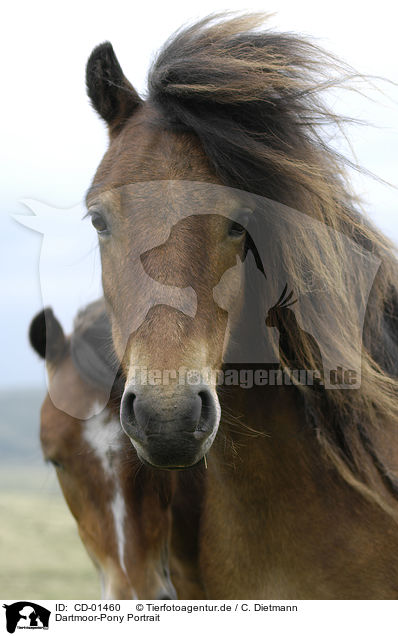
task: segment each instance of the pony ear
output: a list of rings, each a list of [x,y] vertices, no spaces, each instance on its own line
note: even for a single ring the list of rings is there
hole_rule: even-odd
[[[123,127],[127,120],[138,106],[143,102],[133,87],[124,75],[110,42],[106,42],[97,46],[91,53],[86,66],[86,83],[88,95],[94,108],[107,124],[111,135],[117,134]]]
[[[56,317],[55,317],[51,308],[45,308],[32,319],[29,330],[29,338],[32,348],[44,359],[45,357],[47,361],[52,362],[59,358],[64,352],[66,348],[66,339],[62,327]]]

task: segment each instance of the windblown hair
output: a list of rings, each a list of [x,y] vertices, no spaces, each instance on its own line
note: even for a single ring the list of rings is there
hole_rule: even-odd
[[[254,15],[233,17],[216,15],[205,19],[179,32],[167,43],[154,62],[149,77],[149,100],[160,113],[162,126],[172,130],[190,131],[198,137],[214,170],[225,185],[252,192],[305,213],[320,222],[311,233],[300,227],[286,246],[282,236],[276,248],[275,256],[289,274],[289,286],[296,291],[303,289],[303,271],[314,271],[332,293],[333,310],[341,328],[333,347],[355,362],[353,325],[358,325],[360,307],[366,310],[362,342],[362,376],[360,389],[316,391],[301,387],[309,424],[313,426],[322,449],[349,483],[398,520],[398,464],[394,450],[398,428],[398,268],[393,246],[359,211],[346,174],[350,162],[328,146],[327,133],[345,122],[327,109],[323,96],[324,90],[357,78],[356,74],[313,44],[293,34],[277,33],[260,29],[264,16]],[[368,299],[369,274],[365,271],[357,274],[355,303],[347,279],[353,265],[344,247],[344,236],[381,261]],[[307,366],[312,354],[305,341],[297,342],[296,356]],[[322,303],[321,296],[313,309],[315,319]],[[331,337],[325,332],[323,342]],[[275,301],[281,293],[275,291]]]

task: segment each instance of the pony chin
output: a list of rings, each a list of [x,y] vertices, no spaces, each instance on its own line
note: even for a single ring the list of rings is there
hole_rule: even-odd
[[[210,449],[218,430],[218,421],[213,431],[204,439],[199,439],[204,433],[186,433],[174,434],[173,436],[153,435],[149,437],[144,445],[128,436],[136,451],[139,458],[144,464],[154,468],[166,470],[181,470],[193,467],[197,465],[203,460]]]

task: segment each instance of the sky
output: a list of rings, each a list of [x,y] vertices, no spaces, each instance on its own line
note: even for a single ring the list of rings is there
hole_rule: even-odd
[[[3,27],[0,45],[2,62],[1,139],[0,245],[2,310],[0,387],[40,385],[44,382],[44,367],[29,347],[27,335],[30,320],[43,304],[40,272],[41,234],[16,222],[12,215],[31,214],[38,202],[56,210],[78,209],[107,145],[105,126],[91,108],[85,93],[84,76],[85,63],[93,47],[105,40],[111,40],[125,74],[143,96],[147,70],[158,48],[182,24],[220,10],[260,10],[275,14],[269,21],[277,30],[298,32],[309,36],[362,73],[387,78],[390,82],[375,80],[363,89],[366,99],[353,94],[334,95],[332,104],[338,112],[361,118],[372,124],[348,130],[351,150],[361,166],[398,188],[398,89],[392,82],[398,82],[396,23],[398,10],[391,1],[381,0],[368,9],[365,3],[336,0],[329,4],[309,0],[293,1],[275,0],[256,2],[247,5],[231,0],[224,2],[202,0],[199,7],[182,2],[138,3],[115,0],[111,3],[94,1],[58,3],[39,1],[33,2],[6,2],[3,11]],[[353,175],[354,188],[362,196],[364,209],[381,229],[398,244],[398,190],[372,179]],[[73,315],[85,300],[81,295],[67,293],[63,277],[55,270],[47,281],[45,302],[51,304],[66,330],[71,328]],[[76,236],[91,276],[92,290],[99,288],[99,261],[95,238],[83,231]]]

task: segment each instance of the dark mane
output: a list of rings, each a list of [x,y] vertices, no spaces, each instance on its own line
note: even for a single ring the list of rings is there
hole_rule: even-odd
[[[173,130],[190,131],[198,137],[214,169],[224,184],[252,192],[305,212],[329,227],[349,237],[382,261],[368,300],[365,294],[365,281],[358,278],[358,292],[367,308],[363,336],[361,389],[324,391],[321,395],[303,389],[308,421],[315,430],[321,447],[345,479],[366,496],[375,500],[388,512],[396,515],[395,498],[398,481],[398,464],[393,452],[398,422],[398,268],[393,246],[359,211],[347,185],[346,167],[348,162],[328,145],[323,131],[341,125],[342,121],[324,105],[321,94],[329,87],[344,82],[356,74],[313,44],[295,35],[258,30],[262,18],[256,15],[222,19],[218,16],[212,16],[179,32],[167,43],[155,61],[149,75],[149,100],[159,112],[161,126]],[[343,280],[340,249],[319,235],[322,248],[314,253],[309,239],[301,234],[294,255],[283,255],[297,280],[302,276],[298,263],[303,255],[315,271],[320,271],[332,281]],[[341,334],[335,348],[349,350],[352,342],[351,324],[356,319],[351,296],[346,296],[341,314]],[[299,342],[297,356],[307,359],[311,352],[300,350]]]
[[[252,15],[220,21],[220,16],[210,17],[180,32],[170,40],[159,54],[150,72],[148,84],[150,100],[159,107],[168,126],[193,132],[200,138],[207,155],[224,183],[290,204],[297,203],[297,191],[308,190],[322,198],[322,191],[313,181],[318,177],[323,179],[338,156],[325,146],[320,132],[321,126],[334,126],[341,122],[334,114],[326,109],[319,96],[331,83],[331,68],[345,73],[345,80],[349,71],[321,49],[295,35],[256,30],[264,16]],[[295,190],[293,201],[290,195],[293,185]],[[339,169],[333,181],[338,181]]]

